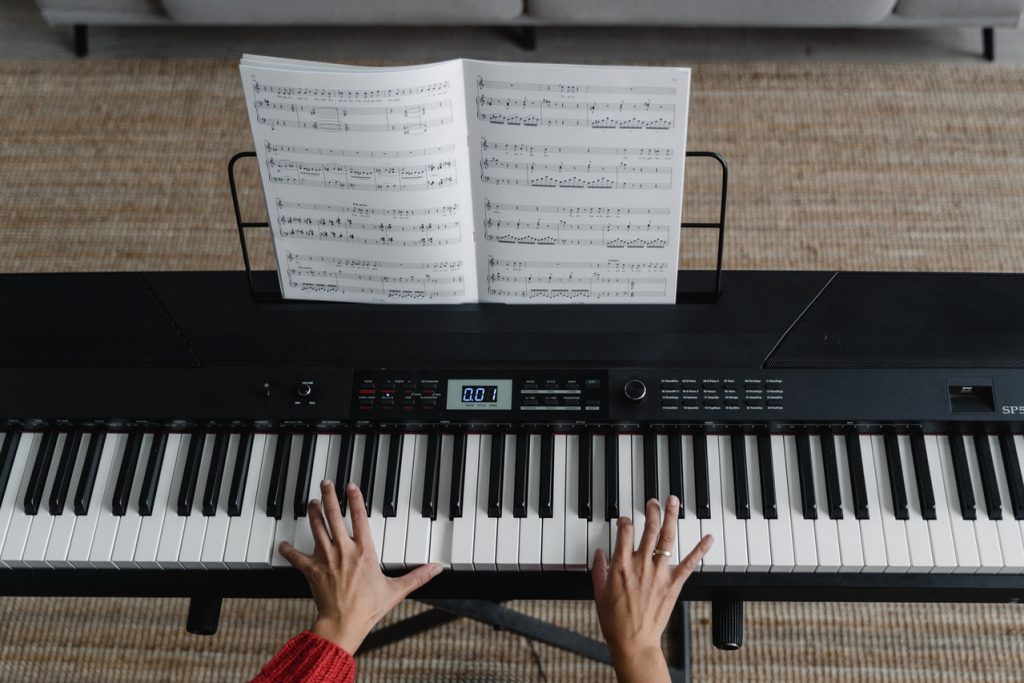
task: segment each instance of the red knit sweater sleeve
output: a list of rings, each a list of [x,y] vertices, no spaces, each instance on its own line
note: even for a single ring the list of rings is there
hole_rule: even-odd
[[[261,670],[251,683],[353,683],[355,679],[356,665],[354,658],[339,646],[307,630],[291,639]]]

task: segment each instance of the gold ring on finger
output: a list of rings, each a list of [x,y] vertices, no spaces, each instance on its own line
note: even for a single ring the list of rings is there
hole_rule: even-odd
[[[658,548],[654,548],[652,555],[656,557],[658,556],[671,557],[671,551]]]

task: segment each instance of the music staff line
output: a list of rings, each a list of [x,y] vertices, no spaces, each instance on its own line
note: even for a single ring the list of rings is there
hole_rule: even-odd
[[[399,159],[423,157],[454,152],[456,148],[456,144],[451,144],[434,147],[402,150],[360,150],[282,145],[273,144],[267,141],[264,148],[268,155],[285,153],[290,154],[350,158],[391,159]]]
[[[303,211],[345,213],[363,217],[370,216],[378,216],[396,219],[406,219],[423,216],[446,215],[454,215],[459,213],[461,207],[457,204],[452,204],[414,209],[384,209],[369,207],[354,203],[350,205],[328,204],[284,201],[277,197],[275,204],[278,209],[291,209]]]
[[[661,207],[644,208],[632,207],[601,207],[579,206],[533,205],[495,202],[487,199],[484,204],[485,211],[506,211],[566,214],[572,216],[612,216],[653,215],[671,215],[671,210]]]
[[[444,261],[424,263],[402,263],[293,254],[289,252],[286,256],[288,263],[288,277],[290,286],[304,292],[356,295],[374,298],[410,300],[443,298],[465,295],[465,285],[461,261]],[[401,270],[424,270],[422,274],[401,274]]]
[[[462,260],[450,260],[419,262],[403,262],[381,261],[369,259],[356,259],[321,255],[301,254],[286,251],[286,259],[291,269],[295,263],[299,267],[304,263],[312,264],[316,263],[333,265],[338,268],[373,270],[390,269],[440,271],[461,271],[464,264]]]
[[[511,259],[501,259],[490,256],[488,260],[488,268],[506,268],[517,271],[528,270],[540,270],[544,271],[563,270],[587,270],[596,275],[605,273],[638,272],[664,272],[667,266],[664,262],[656,261],[621,261],[617,259],[610,259],[606,261],[542,261]]]
[[[440,81],[413,87],[363,90],[346,89],[308,88],[264,84],[253,78],[253,89],[255,94],[266,93],[280,97],[305,97],[324,98],[333,100],[362,99],[382,99],[400,97],[412,97],[427,96],[449,92],[451,87],[450,81]]]
[[[483,182],[501,186],[516,186],[589,189],[667,190],[672,187],[673,168],[665,166],[645,166],[622,163],[613,166],[607,165],[503,161],[496,157],[488,157],[480,160],[481,173],[480,177]]]
[[[485,138],[481,138],[481,150],[485,153],[489,151],[502,152],[513,154],[544,155],[585,155],[590,156],[599,155],[647,157],[668,159],[672,158],[672,150],[668,148],[614,147],[570,146],[536,145],[518,143],[507,143],[490,141]]]
[[[565,95],[584,94],[621,95],[674,96],[677,92],[676,88],[659,86],[622,86],[561,84],[518,82],[487,80],[479,76],[477,80],[478,92],[487,89],[504,91],[549,92]]]
[[[280,236],[300,239],[323,240],[355,244],[402,247],[423,246],[443,246],[462,243],[461,221],[427,222],[406,225],[387,222],[374,222],[356,221],[339,217],[326,217],[314,218],[278,214],[279,232]]]
[[[270,157],[267,161],[269,179],[275,183],[316,187],[377,191],[423,191],[452,186],[457,183],[455,159],[447,159],[426,164],[403,165],[389,164],[371,166],[352,164],[320,163],[282,158]]]
[[[484,222],[484,236],[486,240],[501,243],[523,245],[562,245],[601,246],[609,248],[663,248],[668,245],[669,226],[662,224],[575,223],[566,221],[548,222],[539,221],[531,222],[504,220],[487,217]]]

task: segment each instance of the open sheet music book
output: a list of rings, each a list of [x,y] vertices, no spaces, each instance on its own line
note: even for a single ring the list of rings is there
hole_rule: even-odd
[[[353,67],[246,55],[240,68],[268,208],[283,297],[358,302],[431,303],[490,302],[519,303],[665,303],[675,301],[690,75],[685,68],[576,66],[459,60],[420,66],[385,68]]]

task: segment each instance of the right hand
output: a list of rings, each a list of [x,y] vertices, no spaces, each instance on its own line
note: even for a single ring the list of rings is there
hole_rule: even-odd
[[[661,638],[684,583],[699,566],[701,560],[711,547],[714,539],[709,535],[704,536],[695,548],[673,569],[668,566],[668,557],[654,554],[655,548],[670,549],[675,543],[679,504],[677,496],[670,496],[666,504],[666,512],[662,523],[659,503],[653,499],[647,501],[645,526],[639,548],[633,552],[634,528],[631,519],[624,517],[619,519],[616,545],[610,560],[602,549],[596,550],[592,575],[598,619],[620,681],[669,681],[667,667],[661,647]]]

